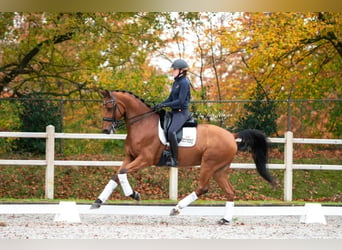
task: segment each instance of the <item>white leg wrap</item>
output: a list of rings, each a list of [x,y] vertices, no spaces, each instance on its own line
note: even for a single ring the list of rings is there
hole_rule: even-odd
[[[187,196],[180,201],[179,202],[176,207],[178,209],[182,209],[186,207],[193,202],[198,199],[198,198],[195,192],[193,192]]]
[[[118,177],[120,181],[120,183],[124,192],[125,196],[129,196],[134,193],[133,192],[133,191],[127,178],[127,174],[118,174]]]
[[[112,193],[117,186],[118,185],[114,180],[110,180],[106,186],[105,187],[101,194],[100,194],[98,198],[104,203],[106,202],[106,201]]]
[[[227,201],[225,206],[225,210],[224,219],[228,220],[226,221],[231,221],[233,216],[234,210],[234,202]]]

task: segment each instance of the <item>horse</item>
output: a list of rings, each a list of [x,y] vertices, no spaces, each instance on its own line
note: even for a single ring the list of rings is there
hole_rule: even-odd
[[[196,144],[191,147],[179,147],[178,160],[178,168],[200,165],[200,169],[198,187],[194,191],[178,202],[176,206],[170,212],[171,216],[180,214],[181,210],[188,206],[202,195],[208,192],[210,179],[213,178],[224,192],[226,199],[225,210],[223,218],[217,223],[221,224],[228,224],[232,219],[234,207],[234,200],[235,190],[228,178],[231,163],[238,151],[249,150],[251,153],[258,172],[265,180],[273,185],[275,184],[275,180],[270,174],[267,167],[268,149],[267,138],[260,130],[250,129],[243,130],[237,133],[232,133],[225,129],[215,125],[207,124],[197,124]],[[103,90],[99,90],[103,97],[103,118],[102,131],[107,134],[114,133],[116,129],[124,124],[126,125],[127,135],[124,146],[125,156],[122,164],[95,201],[91,206],[91,209],[99,208],[109,197],[120,183],[125,196],[129,196],[138,201],[141,199],[141,195],[131,187],[127,177],[127,174],[137,171],[145,167],[157,165],[166,146],[161,143],[158,134],[158,129],[160,117],[159,113],[142,99],[130,92],[117,90],[113,91]],[[121,118],[125,119],[123,123]]]

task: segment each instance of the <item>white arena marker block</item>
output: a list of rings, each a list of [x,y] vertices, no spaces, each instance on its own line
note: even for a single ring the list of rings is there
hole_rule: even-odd
[[[307,223],[305,224],[312,223],[316,223],[327,224],[321,204],[315,203],[306,203],[304,207],[304,215],[301,216],[300,221],[302,223]]]
[[[81,222],[79,212],[76,205],[76,202],[65,202],[61,201],[59,204],[58,212],[55,216],[54,221],[57,222]]]

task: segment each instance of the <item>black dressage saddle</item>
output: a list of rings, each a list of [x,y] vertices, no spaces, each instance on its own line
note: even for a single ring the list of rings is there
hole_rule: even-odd
[[[160,112],[159,110],[160,119],[160,123],[165,135],[166,139],[168,139],[167,136],[169,127],[170,127],[172,120],[172,113],[170,112],[166,112],[165,110],[161,110]],[[193,117],[193,113],[189,113],[189,117],[188,119],[182,127],[182,128],[177,131],[177,138],[178,144],[181,140],[183,135],[183,127],[197,127],[197,120]]]

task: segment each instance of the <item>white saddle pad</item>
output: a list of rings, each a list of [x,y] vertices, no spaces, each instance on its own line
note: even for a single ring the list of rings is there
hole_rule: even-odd
[[[183,130],[183,134],[182,139],[178,145],[180,147],[191,147],[195,145],[196,143],[197,131],[196,127],[184,127]],[[161,126],[160,122],[159,120],[158,126],[158,130],[159,138],[162,144],[165,145],[169,144],[166,139],[165,134]]]

